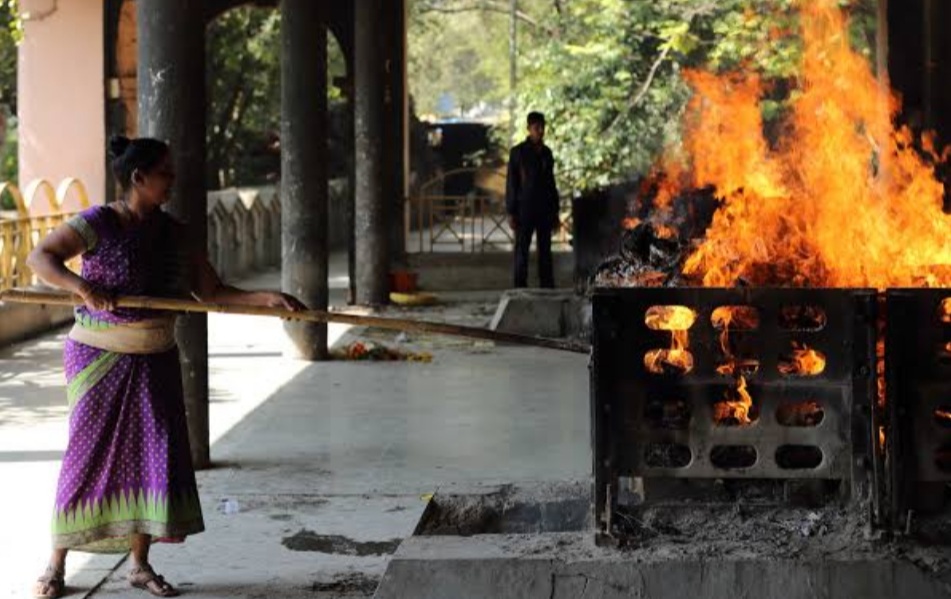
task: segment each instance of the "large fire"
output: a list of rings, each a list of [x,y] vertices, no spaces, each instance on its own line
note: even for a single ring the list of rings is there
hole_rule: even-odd
[[[685,117],[686,130],[682,157],[659,168],[681,190],[712,187],[722,202],[703,241],[688,257],[682,269],[688,279],[706,286],[733,286],[741,281],[756,285],[847,287],[940,286],[951,284],[951,218],[942,212],[943,186],[935,176],[935,164],[944,161],[929,135],[917,140],[908,128],[892,126],[900,104],[884,82],[877,79],[867,59],[849,46],[848,22],[838,0],[801,0],[799,4],[803,55],[799,86],[780,142],[772,148],[764,135],[760,107],[765,85],[756,76],[744,74],[719,75],[695,70],[684,75],[694,93]]]

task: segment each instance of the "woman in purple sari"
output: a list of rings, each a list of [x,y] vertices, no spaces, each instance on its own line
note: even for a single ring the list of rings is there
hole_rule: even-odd
[[[68,550],[133,553],[129,584],[161,597],[177,596],[178,592],[151,568],[148,558],[151,542],[180,542],[204,528],[189,446],[178,355],[174,339],[174,314],[134,309],[116,309],[115,295],[186,296],[222,303],[304,309],[294,297],[276,292],[247,292],[222,284],[202,252],[183,247],[184,225],[159,209],[167,200],[174,177],[169,147],[159,140],[115,138],[111,143],[113,171],[124,192],[122,201],[85,210],[42,240],[27,263],[43,281],[82,296],[85,305],[76,309],[75,323],[66,340],[64,356],[70,412],[69,439],[59,479],[53,522],[53,553],[45,574],[38,580],[34,595],[45,598],[61,596],[64,590],[64,566]],[[72,273],[63,264],[82,254],[82,276]]]

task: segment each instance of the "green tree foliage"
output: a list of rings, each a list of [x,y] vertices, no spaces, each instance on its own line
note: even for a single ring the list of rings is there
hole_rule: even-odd
[[[801,52],[793,0],[653,0],[647,3],[624,0],[572,0],[559,15],[557,26],[560,35],[537,47],[528,55],[528,75],[520,82],[520,105],[546,111],[551,117],[551,144],[557,148],[562,176],[578,189],[588,189],[644,173],[662,150],[679,141],[679,120],[689,93],[680,76],[684,68],[705,68],[720,71],[757,72],[767,83],[768,94],[762,106],[767,126],[777,121],[793,97]],[[853,16],[852,41],[856,48],[870,57],[874,46],[875,1],[863,0],[844,2]]]
[[[280,124],[280,27],[279,12],[268,9],[246,7],[233,10],[221,16],[209,26],[206,46],[208,106],[207,164],[209,189],[252,183],[255,175],[268,172],[268,159],[273,153],[269,145],[275,144]]]
[[[518,120],[531,108],[549,115],[549,138],[557,154],[562,177],[580,190],[643,174],[663,149],[677,143],[681,134],[679,123],[689,92],[680,75],[686,68],[755,72],[767,83],[762,105],[768,132],[776,136],[776,126],[795,93],[801,49],[794,0],[519,0]],[[450,90],[462,111],[483,101],[504,108],[509,95],[508,36],[510,2],[506,0],[414,0],[411,16],[410,57],[411,86],[421,113],[439,114],[439,97]],[[852,45],[872,59],[875,31],[875,0],[840,0],[853,16]],[[511,143],[506,118],[499,136]]]
[[[458,116],[477,106],[486,105],[491,112],[502,113],[510,96],[510,0],[410,0],[408,64],[409,84],[419,114],[443,117]],[[554,8],[563,0],[519,0],[517,15],[519,57],[524,56],[524,52],[554,35]],[[445,111],[442,100],[445,95],[451,95],[455,111]]]
[[[280,164],[279,140],[281,111],[280,26],[280,12],[272,9],[247,6],[229,11],[217,19],[209,26],[206,46],[208,107],[208,129],[207,136],[208,168],[207,183],[210,189],[233,186],[257,185],[274,182],[278,176]],[[328,97],[331,103],[332,125],[341,120],[343,100],[338,89],[333,86],[333,79],[346,74],[345,60],[335,39],[328,37]],[[339,150],[341,127],[332,126],[334,134],[330,144]]]
[[[0,181],[18,181],[17,133],[16,124],[17,102],[17,46],[22,37],[22,24],[19,17],[19,3],[15,0],[0,0]],[[16,208],[12,198],[7,191],[0,198],[0,209],[9,210]]]
[[[8,116],[15,115],[17,106],[17,46],[22,36],[22,24],[18,14],[19,6],[17,0],[0,0],[0,101]]]

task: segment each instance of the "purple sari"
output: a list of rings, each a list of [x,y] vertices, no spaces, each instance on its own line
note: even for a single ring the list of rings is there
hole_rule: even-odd
[[[64,456],[58,486],[53,523],[55,547],[96,552],[128,552],[132,534],[149,534],[156,540],[176,542],[205,529],[191,460],[177,348],[159,353],[116,353],[67,339],[64,355],[70,413],[68,446]],[[167,233],[180,226],[162,212],[153,223],[133,229],[123,229],[115,210],[100,206],[85,211],[68,222],[86,242],[81,276],[103,289],[127,295],[157,294],[168,281],[168,256],[175,237]],[[119,309],[111,313],[93,312],[84,307],[76,308],[76,324],[104,333],[155,317],[157,313],[141,310]]]

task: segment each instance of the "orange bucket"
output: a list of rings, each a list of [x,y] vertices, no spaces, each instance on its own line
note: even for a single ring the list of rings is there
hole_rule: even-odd
[[[390,281],[391,291],[398,293],[410,294],[416,292],[417,288],[418,274],[413,272],[405,271],[395,271],[390,274]]]

